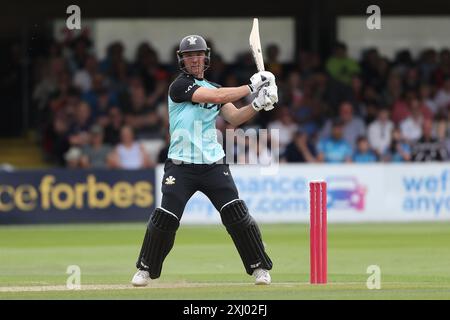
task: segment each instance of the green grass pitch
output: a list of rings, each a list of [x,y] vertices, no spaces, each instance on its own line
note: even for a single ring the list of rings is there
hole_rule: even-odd
[[[307,224],[260,224],[268,252],[275,264],[271,273],[273,283],[269,286],[254,286],[252,277],[246,275],[237,252],[223,226],[194,226],[182,225],[178,232],[174,248],[165,261],[162,276],[148,287],[136,289],[131,287],[130,280],[135,271],[134,265],[145,230],[145,223],[115,224],[16,226],[0,226],[0,299],[187,299],[191,300],[214,299],[279,299],[283,300],[298,299],[450,299],[450,222],[440,223],[379,224],[328,224],[328,237],[329,283],[325,285],[309,285],[309,233]],[[66,272],[68,265],[78,265],[81,269],[81,290],[66,290],[66,281],[69,276]],[[369,290],[365,284],[369,276],[366,272],[369,265],[378,265],[381,270],[381,289]]]

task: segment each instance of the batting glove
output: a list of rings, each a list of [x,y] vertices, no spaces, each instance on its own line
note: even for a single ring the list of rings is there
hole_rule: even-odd
[[[259,91],[263,86],[271,85],[275,85],[275,77],[271,72],[267,71],[261,71],[259,72],[254,74],[250,79],[250,84],[248,85],[250,89],[251,93],[255,93]]]
[[[267,92],[268,96],[271,101],[271,102],[268,106],[264,107],[265,112],[266,111],[269,111],[273,109],[278,101],[278,90],[276,85],[272,85],[268,87],[267,88]]]
[[[269,110],[273,109],[272,105],[278,101],[277,86],[266,86],[268,87],[263,87],[258,93],[256,97],[253,101],[252,104],[253,108],[257,111],[259,111],[266,108],[270,108]]]

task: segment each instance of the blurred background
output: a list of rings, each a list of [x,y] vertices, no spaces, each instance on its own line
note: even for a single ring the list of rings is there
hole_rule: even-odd
[[[122,1],[10,0],[0,6],[0,298],[77,299],[268,299],[449,299],[450,232],[450,2],[442,0],[414,1],[299,0],[255,1]],[[226,87],[246,84],[256,69],[248,43],[253,17],[258,17],[266,68],[276,75],[279,92],[279,106],[271,112],[261,112],[240,129],[279,129],[279,150],[270,141],[257,147],[251,138],[224,145],[225,152],[241,164],[229,166],[240,195],[260,226],[266,247],[274,263],[272,287],[253,289],[215,209],[205,196],[197,192],[187,204],[174,248],[166,260],[161,281],[148,290],[128,290],[148,219],[162,197],[160,190],[168,144],[167,87],[178,73],[175,51],[182,37],[191,33],[204,36],[212,50],[211,66],[205,77]],[[327,181],[329,281],[336,285],[313,288],[305,284],[309,281],[309,183],[312,179]],[[66,290],[70,266],[82,269],[83,291]],[[369,267],[374,265],[382,270],[382,290],[367,290]],[[66,11],[71,4],[81,9],[81,29],[68,30],[66,22],[76,23]],[[380,29],[368,29],[378,19],[368,7],[375,3],[381,11]],[[218,117],[216,126],[220,130],[235,129]],[[235,103],[240,107],[250,102],[244,99]],[[279,153],[281,164],[274,161]]]
[[[306,181],[310,178],[322,178],[340,185],[336,190],[350,189],[344,212],[369,210],[386,191],[386,185],[394,185],[393,193],[408,191],[399,174],[399,182],[379,181],[379,174],[390,177],[389,170],[412,170],[406,165],[433,162],[436,167],[425,167],[436,175],[431,190],[445,192],[447,172],[439,163],[450,161],[450,5],[446,1],[410,2],[378,2],[381,12],[381,29],[369,30],[365,22],[373,14],[365,12],[371,3],[363,1],[279,1],[275,4],[263,5],[254,1],[233,5],[233,0],[218,10],[214,5],[199,5],[129,0],[125,2],[77,2],[81,10],[81,30],[69,30],[66,26],[68,1],[46,1],[3,4],[0,28],[1,65],[0,84],[0,163],[3,174],[0,207],[7,222],[19,222],[22,211],[40,212],[43,217],[51,211],[52,203],[75,211],[85,211],[90,192],[76,191],[75,184],[88,180],[88,174],[117,182],[129,179],[125,170],[153,170],[150,187],[153,197],[139,207],[146,209],[157,202],[161,167],[167,156],[168,142],[167,86],[179,73],[175,52],[181,38],[188,34],[199,34],[205,37],[212,50],[211,66],[205,77],[226,87],[246,84],[256,68],[247,42],[253,17],[260,17],[260,29],[266,69],[276,74],[280,100],[278,108],[271,112],[262,112],[241,128],[279,129],[280,134],[280,159],[282,163],[297,163],[298,167],[280,165],[303,181],[304,198],[292,202],[254,208],[256,212],[291,210],[285,221],[303,220],[305,216],[295,216],[295,212],[307,212]],[[226,153],[251,152],[242,162],[254,158],[261,164],[271,158],[270,145],[254,149],[245,140],[242,145],[226,146]],[[50,171],[56,184],[61,179],[72,186],[72,193],[63,188],[59,193],[49,193],[49,205],[45,205],[42,180]],[[409,210],[408,199],[391,199],[386,199],[386,218],[389,210]],[[419,218],[436,218],[432,201],[416,204],[419,208]],[[140,155],[120,152],[120,146],[140,145]],[[223,132],[233,127],[219,118],[216,127]],[[116,210],[105,212],[94,206],[107,221]],[[444,213],[449,216],[449,202],[442,198]],[[239,107],[251,102],[244,99],[235,103]],[[332,163],[350,163],[343,166],[325,166]],[[342,176],[334,177],[341,168],[345,171]],[[375,171],[364,181],[364,173]],[[124,208],[114,203],[117,212]],[[136,201],[129,205],[140,206]]]

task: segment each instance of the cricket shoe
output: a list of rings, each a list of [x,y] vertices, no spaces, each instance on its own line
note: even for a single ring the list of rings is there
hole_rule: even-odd
[[[271,277],[268,270],[262,269],[263,268],[258,268],[254,270],[253,275],[255,278],[255,285],[269,285],[271,282]]]
[[[133,286],[138,287],[142,287],[147,286],[150,282],[150,276],[148,271],[142,270],[138,270],[133,277],[131,282]]]

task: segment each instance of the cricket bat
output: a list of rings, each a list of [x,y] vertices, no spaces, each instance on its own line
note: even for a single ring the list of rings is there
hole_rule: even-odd
[[[263,57],[261,46],[259,30],[259,23],[258,18],[254,18],[253,21],[253,25],[250,33],[249,42],[252,53],[257,67],[258,73],[259,71],[263,71],[265,70]],[[267,111],[271,110],[275,107],[271,106],[264,109]]]
[[[249,42],[250,46],[258,71],[263,71],[265,70],[260,40],[259,29],[259,23],[258,18],[254,18],[253,21],[253,25],[250,33]]]

